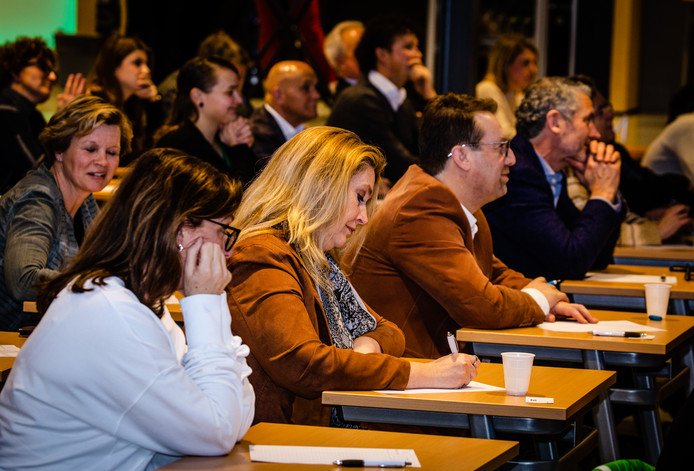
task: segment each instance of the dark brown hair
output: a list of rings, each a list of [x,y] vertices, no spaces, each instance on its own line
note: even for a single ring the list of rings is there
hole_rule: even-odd
[[[81,249],[65,270],[57,277],[38,290],[41,294],[38,300],[39,311],[43,313],[62,289],[72,282],[71,291],[78,293],[88,291],[84,284],[91,280],[97,285],[103,285],[105,277],[118,276],[141,302],[160,316],[163,311],[163,301],[177,289],[183,271],[176,243],[178,230],[185,222],[197,227],[204,219],[232,217],[240,198],[240,185],[208,164],[174,149],[157,148],[147,152],[136,160],[130,172],[123,180],[115,194],[90,228]]]

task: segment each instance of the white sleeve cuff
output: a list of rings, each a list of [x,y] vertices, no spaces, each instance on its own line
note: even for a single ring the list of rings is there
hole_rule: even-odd
[[[550,310],[549,302],[546,298],[538,289],[534,288],[527,288],[527,287],[520,290],[525,293],[531,296],[541,309],[545,316],[549,314]]]
[[[209,294],[199,294],[185,297],[180,300],[181,308],[184,319],[186,338],[189,349],[212,344],[223,346],[227,345],[231,332],[231,320],[226,300],[226,292],[219,295]]]

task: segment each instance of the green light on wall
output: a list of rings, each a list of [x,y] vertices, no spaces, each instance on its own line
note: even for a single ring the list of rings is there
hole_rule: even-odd
[[[77,30],[77,0],[0,0],[0,44],[13,40],[19,36],[39,36],[45,39],[51,48],[55,48],[54,33],[59,32],[74,34]]]

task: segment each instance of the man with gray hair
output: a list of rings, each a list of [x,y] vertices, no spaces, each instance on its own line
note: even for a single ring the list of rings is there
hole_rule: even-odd
[[[601,138],[593,123],[595,115],[588,86],[563,78],[553,77],[539,80],[529,88],[517,111],[517,135],[510,144],[516,158],[516,165],[511,167],[508,194],[483,208],[493,233],[494,253],[510,267],[532,277],[544,276],[550,279],[582,279],[588,270],[603,268],[611,262],[613,249],[619,234],[619,226],[625,209],[618,192],[620,172],[620,156],[612,147],[596,140]],[[582,212],[575,207],[568,196],[564,172],[572,158],[588,152],[588,157],[578,168],[581,179],[590,192],[590,198]]]
[[[323,45],[324,53],[328,62],[335,72],[337,76],[338,80],[330,86],[334,99],[338,96],[342,90],[356,84],[361,75],[360,68],[355,56],[355,50],[364,30],[364,25],[359,21],[348,20],[338,23],[328,34],[325,38]]]

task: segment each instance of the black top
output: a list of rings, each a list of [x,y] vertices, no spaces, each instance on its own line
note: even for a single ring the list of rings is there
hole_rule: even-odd
[[[253,179],[256,173],[255,166],[256,161],[255,156],[250,148],[243,144],[230,147],[218,141],[224,155],[220,156],[195,125],[190,121],[186,121],[182,125],[162,136],[156,144],[157,147],[164,147],[175,148],[209,163],[222,172],[235,179],[239,180],[245,185]]]
[[[43,157],[45,151],[38,138],[46,123],[42,114],[36,109],[34,104],[7,86],[0,91],[0,195],[5,193],[17,183],[30,169],[35,168]]]

